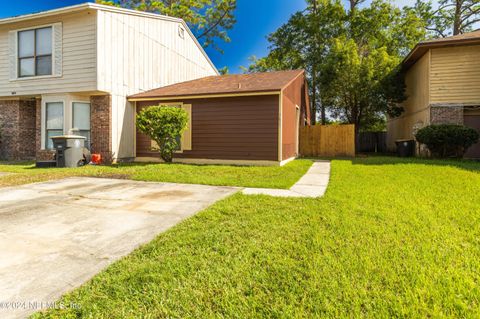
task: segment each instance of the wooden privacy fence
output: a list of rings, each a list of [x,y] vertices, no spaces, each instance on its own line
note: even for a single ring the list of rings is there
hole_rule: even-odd
[[[299,150],[301,156],[326,157],[346,156],[351,157],[355,157],[355,129],[354,125],[314,125],[316,126],[304,127],[300,127]]]
[[[368,152],[383,153],[387,152],[387,132],[359,132],[358,143],[357,148],[358,152]]]

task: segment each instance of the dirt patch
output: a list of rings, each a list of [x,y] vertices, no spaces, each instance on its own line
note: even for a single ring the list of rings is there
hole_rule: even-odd
[[[173,190],[163,191],[151,192],[147,194],[141,196],[136,200],[130,204],[125,207],[125,209],[130,210],[135,210],[139,209],[148,202],[152,200],[164,199],[166,201],[170,201],[175,200],[182,199],[193,194],[192,192],[177,190],[179,191]]]
[[[182,191],[177,191],[174,190],[170,191],[161,191],[157,192],[149,193],[140,197],[142,199],[150,200],[152,199],[167,198],[171,199],[182,198],[189,196],[193,194],[192,192]]]

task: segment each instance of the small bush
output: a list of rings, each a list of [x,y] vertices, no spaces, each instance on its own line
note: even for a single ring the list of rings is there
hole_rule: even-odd
[[[143,133],[147,135],[156,142],[159,147],[160,157],[166,162],[172,162],[173,157],[173,153],[178,147],[177,137],[181,135],[187,126],[188,120],[188,113],[181,108],[169,106],[152,106],[144,109],[137,115],[136,122],[137,128]]]
[[[445,158],[446,157],[453,157],[462,158],[468,148],[479,141],[479,133],[475,130],[465,126],[444,124],[446,125],[430,125],[419,130],[415,136],[418,142],[425,144],[434,156]]]

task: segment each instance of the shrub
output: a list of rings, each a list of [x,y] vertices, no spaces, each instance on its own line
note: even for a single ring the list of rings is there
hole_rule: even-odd
[[[143,133],[149,136],[152,140],[156,142],[158,146],[156,150],[160,152],[161,158],[166,162],[172,162],[173,153],[179,146],[176,138],[181,135],[186,128],[188,121],[188,113],[181,108],[169,106],[152,106],[144,109],[137,115],[136,122],[137,128]]]
[[[456,157],[461,158],[468,149],[468,148],[479,141],[479,133],[475,130],[466,126],[445,124],[446,125],[430,125],[419,130],[415,136],[418,142],[426,145],[432,154],[432,155],[444,158],[447,157]]]

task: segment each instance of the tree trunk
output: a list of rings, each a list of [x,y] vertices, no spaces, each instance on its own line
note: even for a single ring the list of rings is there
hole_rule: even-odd
[[[462,15],[461,17],[462,2],[464,1],[460,0],[456,0],[455,11],[454,20],[453,31],[453,35],[457,35],[461,33],[461,23]]]
[[[321,105],[321,121],[322,125],[326,125],[326,112],[324,104],[320,101]]]
[[[317,98],[316,89],[317,82],[316,77],[316,71],[314,66],[312,69],[312,95],[311,120],[311,124],[314,125],[316,124],[316,102]]]
[[[312,108],[311,121],[314,126],[316,123],[317,100],[317,78],[316,67],[315,65],[316,61],[312,60],[313,63],[312,68]],[[317,17],[317,0],[313,0],[313,13],[315,20]],[[317,45],[318,45],[317,41],[314,41],[314,50],[313,55],[317,54],[318,48],[317,50]],[[314,29],[315,34],[314,38],[317,38],[317,34]],[[310,18],[310,23],[311,23],[311,19]],[[310,27],[311,28],[312,28],[311,24]]]

